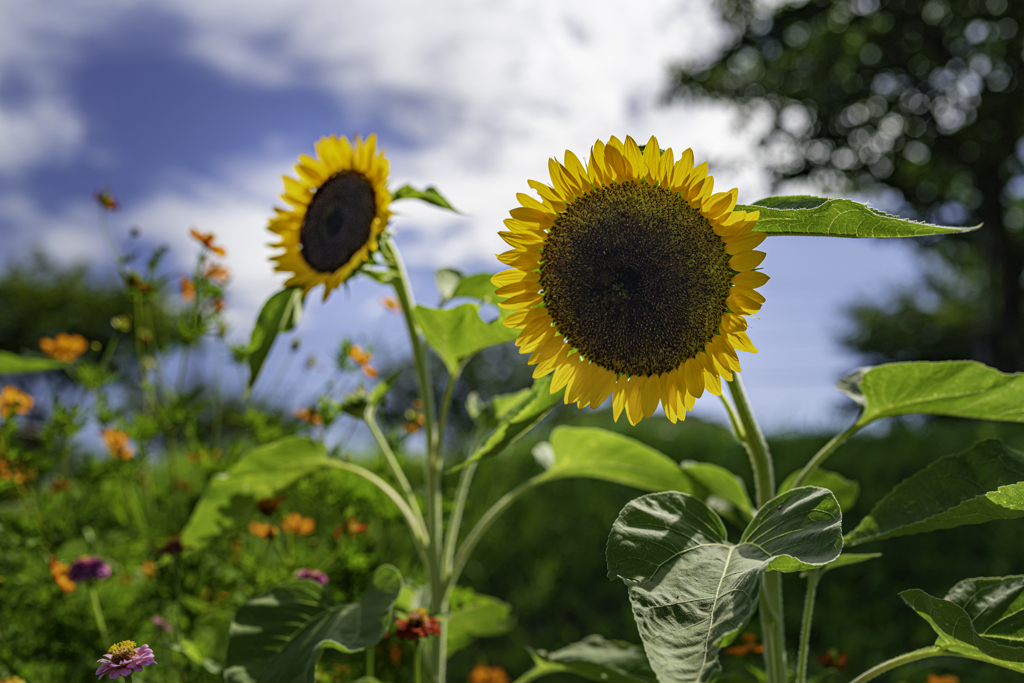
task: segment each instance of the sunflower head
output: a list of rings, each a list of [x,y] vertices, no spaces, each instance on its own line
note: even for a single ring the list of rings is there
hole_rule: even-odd
[[[285,286],[301,287],[306,291],[319,284],[325,284],[324,298],[372,258],[390,217],[391,194],[387,190],[389,163],[382,150],[378,153],[376,135],[371,135],[365,140],[357,137],[354,144],[345,137],[323,137],[315,146],[316,158],[301,154],[295,167],[296,177],[283,176],[285,192],[280,196],[291,208],[277,209],[267,228],[279,236],[280,241],[272,246],[285,249],[274,257],[275,270],[292,273]]]
[[[493,276],[504,308],[513,310],[504,323],[521,331],[516,341],[521,353],[529,353],[535,379],[553,372],[552,393],[565,388],[565,402],[596,408],[612,396],[615,420],[624,411],[632,425],[653,414],[660,403],[670,421],[682,420],[705,390],[720,395],[722,377],[729,381],[740,368],[736,350],[757,352],[746,334],[746,316],[757,312],[765,299],[754,290],[769,279],[756,269],[766,255],[755,249],[767,235],[751,232],[759,214],[736,211],[737,190],[715,194],[706,163],[695,166],[689,148],[677,160],[671,149],[662,151],[654,137],[642,148],[628,136],[623,143],[613,136],[607,143],[595,142],[587,166],[568,150],[563,164],[549,159],[550,184],[529,180],[540,200],[521,193],[501,236],[513,248],[497,257],[512,268]]]

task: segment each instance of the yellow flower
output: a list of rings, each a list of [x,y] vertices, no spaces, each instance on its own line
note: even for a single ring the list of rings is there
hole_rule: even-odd
[[[76,334],[58,333],[55,338],[43,337],[39,340],[39,347],[47,356],[63,362],[70,363],[76,360],[88,350],[90,344],[83,335]]]
[[[283,248],[284,252],[274,256],[275,270],[293,273],[285,286],[301,287],[306,291],[320,284],[325,284],[324,298],[371,259],[371,252],[378,250],[379,238],[389,221],[391,196],[386,187],[390,164],[382,152],[378,153],[376,135],[371,135],[364,141],[358,137],[354,145],[345,137],[324,137],[316,145],[317,158],[301,155],[295,169],[297,177],[283,176],[285,192],[280,196],[291,208],[275,209],[276,215],[270,220],[268,229],[281,237],[273,246]]]
[[[756,270],[766,254],[754,250],[767,235],[751,232],[760,214],[735,211],[738,191],[714,193],[706,162],[694,168],[692,150],[684,151],[677,160],[671,149],[662,152],[654,136],[642,149],[629,136],[623,143],[613,136],[607,144],[596,141],[587,166],[567,150],[564,165],[549,159],[550,184],[528,181],[541,200],[521,193],[501,236],[513,248],[497,257],[512,268],[492,277],[504,309],[513,310],[504,323],[521,331],[516,341],[521,353],[529,353],[535,379],[553,372],[552,393],[565,389],[565,402],[596,408],[611,396],[616,421],[623,410],[632,425],[653,414],[660,403],[670,421],[682,420],[705,390],[720,395],[722,377],[729,382],[740,367],[736,351],[757,352],[746,333],[746,316],[758,312],[765,299],[754,290],[769,279]]]
[[[126,461],[134,459],[135,449],[130,443],[128,434],[124,431],[112,429],[104,429],[102,435],[109,453],[112,457]]]
[[[468,683],[509,683],[510,677],[503,667],[497,666],[490,666],[481,663],[474,666],[471,670],[468,676]]]
[[[32,409],[34,405],[34,400],[32,396],[12,385],[5,385],[0,392],[0,417],[5,419],[9,417],[13,414],[22,415],[28,414]]]
[[[316,522],[314,518],[310,517],[306,517],[297,512],[293,511],[280,520],[280,527],[283,532],[300,536],[308,536],[314,533],[316,526]]]

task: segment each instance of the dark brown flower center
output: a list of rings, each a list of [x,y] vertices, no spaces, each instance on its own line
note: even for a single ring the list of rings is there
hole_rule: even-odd
[[[300,232],[300,241],[303,259],[318,272],[332,272],[345,265],[358,250],[369,241],[372,223],[376,213],[376,199],[373,186],[365,176],[355,171],[344,171],[329,178],[316,192],[307,208]]]
[[[590,191],[573,202],[556,219],[543,248],[540,279],[545,304],[561,335],[586,358],[615,373],[648,376],[670,371],[697,354],[718,330],[733,276],[722,240],[714,233],[708,221],[679,194],[642,182],[623,182]]]

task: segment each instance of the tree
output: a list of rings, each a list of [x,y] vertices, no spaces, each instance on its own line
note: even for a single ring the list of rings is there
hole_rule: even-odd
[[[1024,89],[1020,79],[1024,2],[1003,0],[817,0],[783,5],[772,13],[747,0],[720,0],[721,13],[734,37],[732,45],[711,62],[681,66],[673,73],[672,97],[725,99],[771,115],[770,129],[763,140],[777,184],[796,179],[808,180],[828,192],[865,192],[887,197],[899,213],[939,223],[958,225],[985,223],[982,229],[953,239],[919,241],[922,251],[938,255],[925,282],[913,292],[901,292],[885,307],[856,306],[852,313],[860,328],[847,343],[878,360],[972,357],[1005,370],[1024,369],[1024,304],[1021,281],[1024,265]]]

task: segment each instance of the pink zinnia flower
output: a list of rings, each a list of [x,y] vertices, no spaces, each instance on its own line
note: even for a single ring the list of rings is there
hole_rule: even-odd
[[[322,571],[311,568],[301,568],[295,572],[296,578],[300,578],[316,580],[323,585],[327,585],[329,582],[329,577]]]
[[[138,648],[133,641],[123,641],[111,646],[108,654],[104,655],[102,659],[97,660],[101,665],[96,672],[100,679],[106,674],[112,679],[129,676],[134,672],[140,672],[145,666],[156,664],[153,652],[146,643]]]

